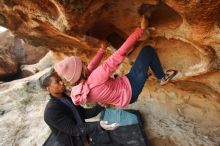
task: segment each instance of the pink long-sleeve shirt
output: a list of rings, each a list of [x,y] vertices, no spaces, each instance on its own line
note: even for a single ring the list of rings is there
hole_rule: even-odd
[[[86,81],[83,82],[78,85],[73,87],[71,91],[71,98],[75,105],[76,104],[85,104],[86,102],[93,101],[103,104],[109,104],[114,105],[118,107],[126,107],[130,103],[132,92],[130,83],[127,77],[128,76],[123,76],[115,78],[115,79],[109,77],[116,71],[116,70],[123,61],[127,54],[131,49],[132,47],[141,36],[143,34],[143,30],[142,29],[138,27],[127,39],[119,49],[115,52],[100,65],[99,64],[103,54],[102,53],[104,52],[98,51],[98,52],[95,57],[89,65],[88,68],[91,73]]]
[[[93,59],[91,60],[87,67],[89,72],[91,73],[93,70],[97,68],[100,63],[103,56],[105,52],[104,52],[103,48],[100,48]]]

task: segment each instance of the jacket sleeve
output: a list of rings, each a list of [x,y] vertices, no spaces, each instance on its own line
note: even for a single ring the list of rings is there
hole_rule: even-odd
[[[88,69],[90,73],[95,69],[96,69],[98,65],[99,65],[104,54],[104,52],[103,48],[100,48],[93,59],[92,59],[87,68],[88,68]]]
[[[86,109],[82,107],[81,106],[83,114],[85,118],[86,119],[91,118],[98,115],[103,109],[104,111],[104,107],[99,106],[101,105],[96,105],[96,106],[90,109]]]
[[[114,53],[106,60],[91,73],[88,79],[88,81],[91,81],[91,85],[95,80],[96,84],[100,84],[105,82],[116,70],[122,62],[127,54],[131,49],[132,47],[141,36],[143,34],[143,30],[142,29],[138,27],[127,39],[119,49]]]
[[[81,125],[76,125],[72,118],[65,113],[64,110],[65,109],[55,107],[54,108],[50,108],[45,111],[44,118],[45,122],[49,125],[64,133],[74,136],[80,136],[88,134],[91,134],[95,132],[96,130],[101,128],[98,122],[88,122]]]

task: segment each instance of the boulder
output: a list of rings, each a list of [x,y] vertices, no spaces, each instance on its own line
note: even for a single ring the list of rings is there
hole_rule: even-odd
[[[220,36],[220,23],[219,19],[220,1],[216,0],[209,1],[205,0],[193,0],[187,1],[179,0],[129,0],[125,2],[124,0],[98,0],[70,1],[66,0],[60,1],[45,0],[37,1],[32,0],[20,1],[8,1],[4,0],[0,2],[0,24],[12,31],[14,35],[24,40],[33,46],[48,48],[52,53],[52,59],[47,62],[42,61],[33,65],[24,67],[32,74],[37,74],[49,66],[62,59],[66,56],[77,55],[81,57],[84,61],[89,62],[99,48],[101,39],[108,40],[115,49],[107,51],[105,58],[118,48],[128,36],[139,24],[140,17],[138,13],[142,13],[147,16],[149,21],[150,33],[149,39],[140,41],[133,47],[133,50],[117,72],[120,75],[127,73],[141,48],[145,45],[150,45],[154,47],[158,53],[160,59],[164,70],[171,69],[175,69],[179,71],[173,82],[163,87],[159,86],[154,76],[150,76],[137,103],[131,105],[128,107],[139,110],[144,117],[145,123],[145,131],[152,146],[166,145],[177,146],[196,146],[200,145],[217,146],[220,144],[220,121],[219,117],[220,105],[219,101],[220,93]],[[15,143],[19,144],[32,145],[30,141],[8,134],[1,140],[5,146],[11,144],[9,139],[13,137]],[[34,91],[30,88],[26,92],[29,94]],[[42,144],[40,140],[33,143]],[[25,88],[20,90],[26,94]],[[29,133],[28,139],[33,139]],[[38,123],[37,127],[41,127],[41,123]],[[16,95],[10,94],[11,98]],[[140,7],[144,8],[139,11]],[[46,134],[45,130],[42,135]],[[38,117],[40,121],[42,117]]]

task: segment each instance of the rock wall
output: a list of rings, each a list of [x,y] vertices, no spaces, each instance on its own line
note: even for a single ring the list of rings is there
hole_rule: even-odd
[[[1,71],[0,76],[0,80],[9,81],[13,80],[14,79],[19,78],[22,76],[26,76],[24,75],[20,75],[20,66],[26,64],[26,65],[29,64],[37,63],[48,51],[48,49],[44,47],[36,47],[24,42],[23,40],[15,36],[8,30],[8,31],[1,33],[0,34],[0,41],[1,55],[0,53],[1,58],[0,69]]]
[[[13,50],[12,44],[14,44],[14,39],[11,38],[14,38],[12,34],[7,31],[0,34],[0,47],[1,51],[0,56],[0,80],[8,76],[12,76],[12,75],[16,74],[17,70],[18,63],[15,54],[10,50]]]
[[[145,7],[144,13],[149,15],[149,24],[152,29],[148,40],[138,42],[134,47],[134,51],[130,53],[127,59],[117,73],[126,74],[141,48],[145,45],[151,45],[155,47],[159,55],[163,68],[166,70],[171,68],[180,71],[173,82],[163,87],[159,86],[154,77],[150,77],[137,103],[130,105],[129,108],[139,109],[143,115],[145,122],[146,132],[151,145],[192,146],[216,146],[220,145],[220,63],[220,27],[219,23],[220,13],[220,1],[216,0],[207,1],[205,0],[193,0],[189,1],[181,0],[127,0],[126,2],[122,0],[87,0],[83,1],[77,0],[73,1],[65,0],[58,1],[52,0],[42,0],[38,2],[33,0],[21,1],[15,1],[0,0],[0,25],[9,29],[16,35],[33,45],[49,48],[51,51],[49,64],[45,65],[42,60],[33,66],[29,66],[33,73],[40,71],[51,65],[55,62],[69,55],[80,55],[84,61],[89,61],[97,50],[99,45],[99,40],[105,39],[109,41],[113,47],[117,48],[135,28],[139,23],[139,18],[138,9],[141,5]],[[42,143],[48,132],[41,132],[42,137],[35,141],[31,135],[26,138],[14,137],[13,140],[9,140],[8,136],[1,138],[2,144],[7,145],[16,143],[22,145],[28,143],[32,145]],[[4,96],[8,94],[8,100],[14,96],[10,92],[6,92],[4,87],[7,82],[0,86],[0,97],[1,109],[11,107],[9,103],[3,101]],[[22,95],[26,93],[28,97],[36,94],[29,86],[28,90],[21,88]],[[37,105],[42,109],[38,114],[43,111],[46,100],[44,103]],[[32,112],[27,111],[24,114],[28,122],[29,114]],[[43,128],[37,122],[34,129]],[[28,133],[21,128],[17,132]],[[4,114],[0,119],[11,117]],[[111,54],[112,50],[111,48],[105,57]],[[43,124],[42,115],[38,117]],[[3,123],[1,127],[8,127]],[[12,128],[15,133],[17,128]],[[12,84],[18,83],[21,81],[16,81]],[[28,104],[27,108],[33,106]],[[36,107],[31,111],[36,111]],[[27,80],[33,80],[31,77]],[[8,115],[12,114],[8,111]]]

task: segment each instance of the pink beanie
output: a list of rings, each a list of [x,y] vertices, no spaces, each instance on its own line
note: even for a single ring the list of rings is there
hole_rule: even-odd
[[[72,57],[68,57],[61,61],[56,64],[55,64],[54,68],[57,73],[62,77],[63,77],[69,82],[73,84],[78,81],[81,75],[82,69],[82,62],[80,58],[76,56],[70,56]]]

